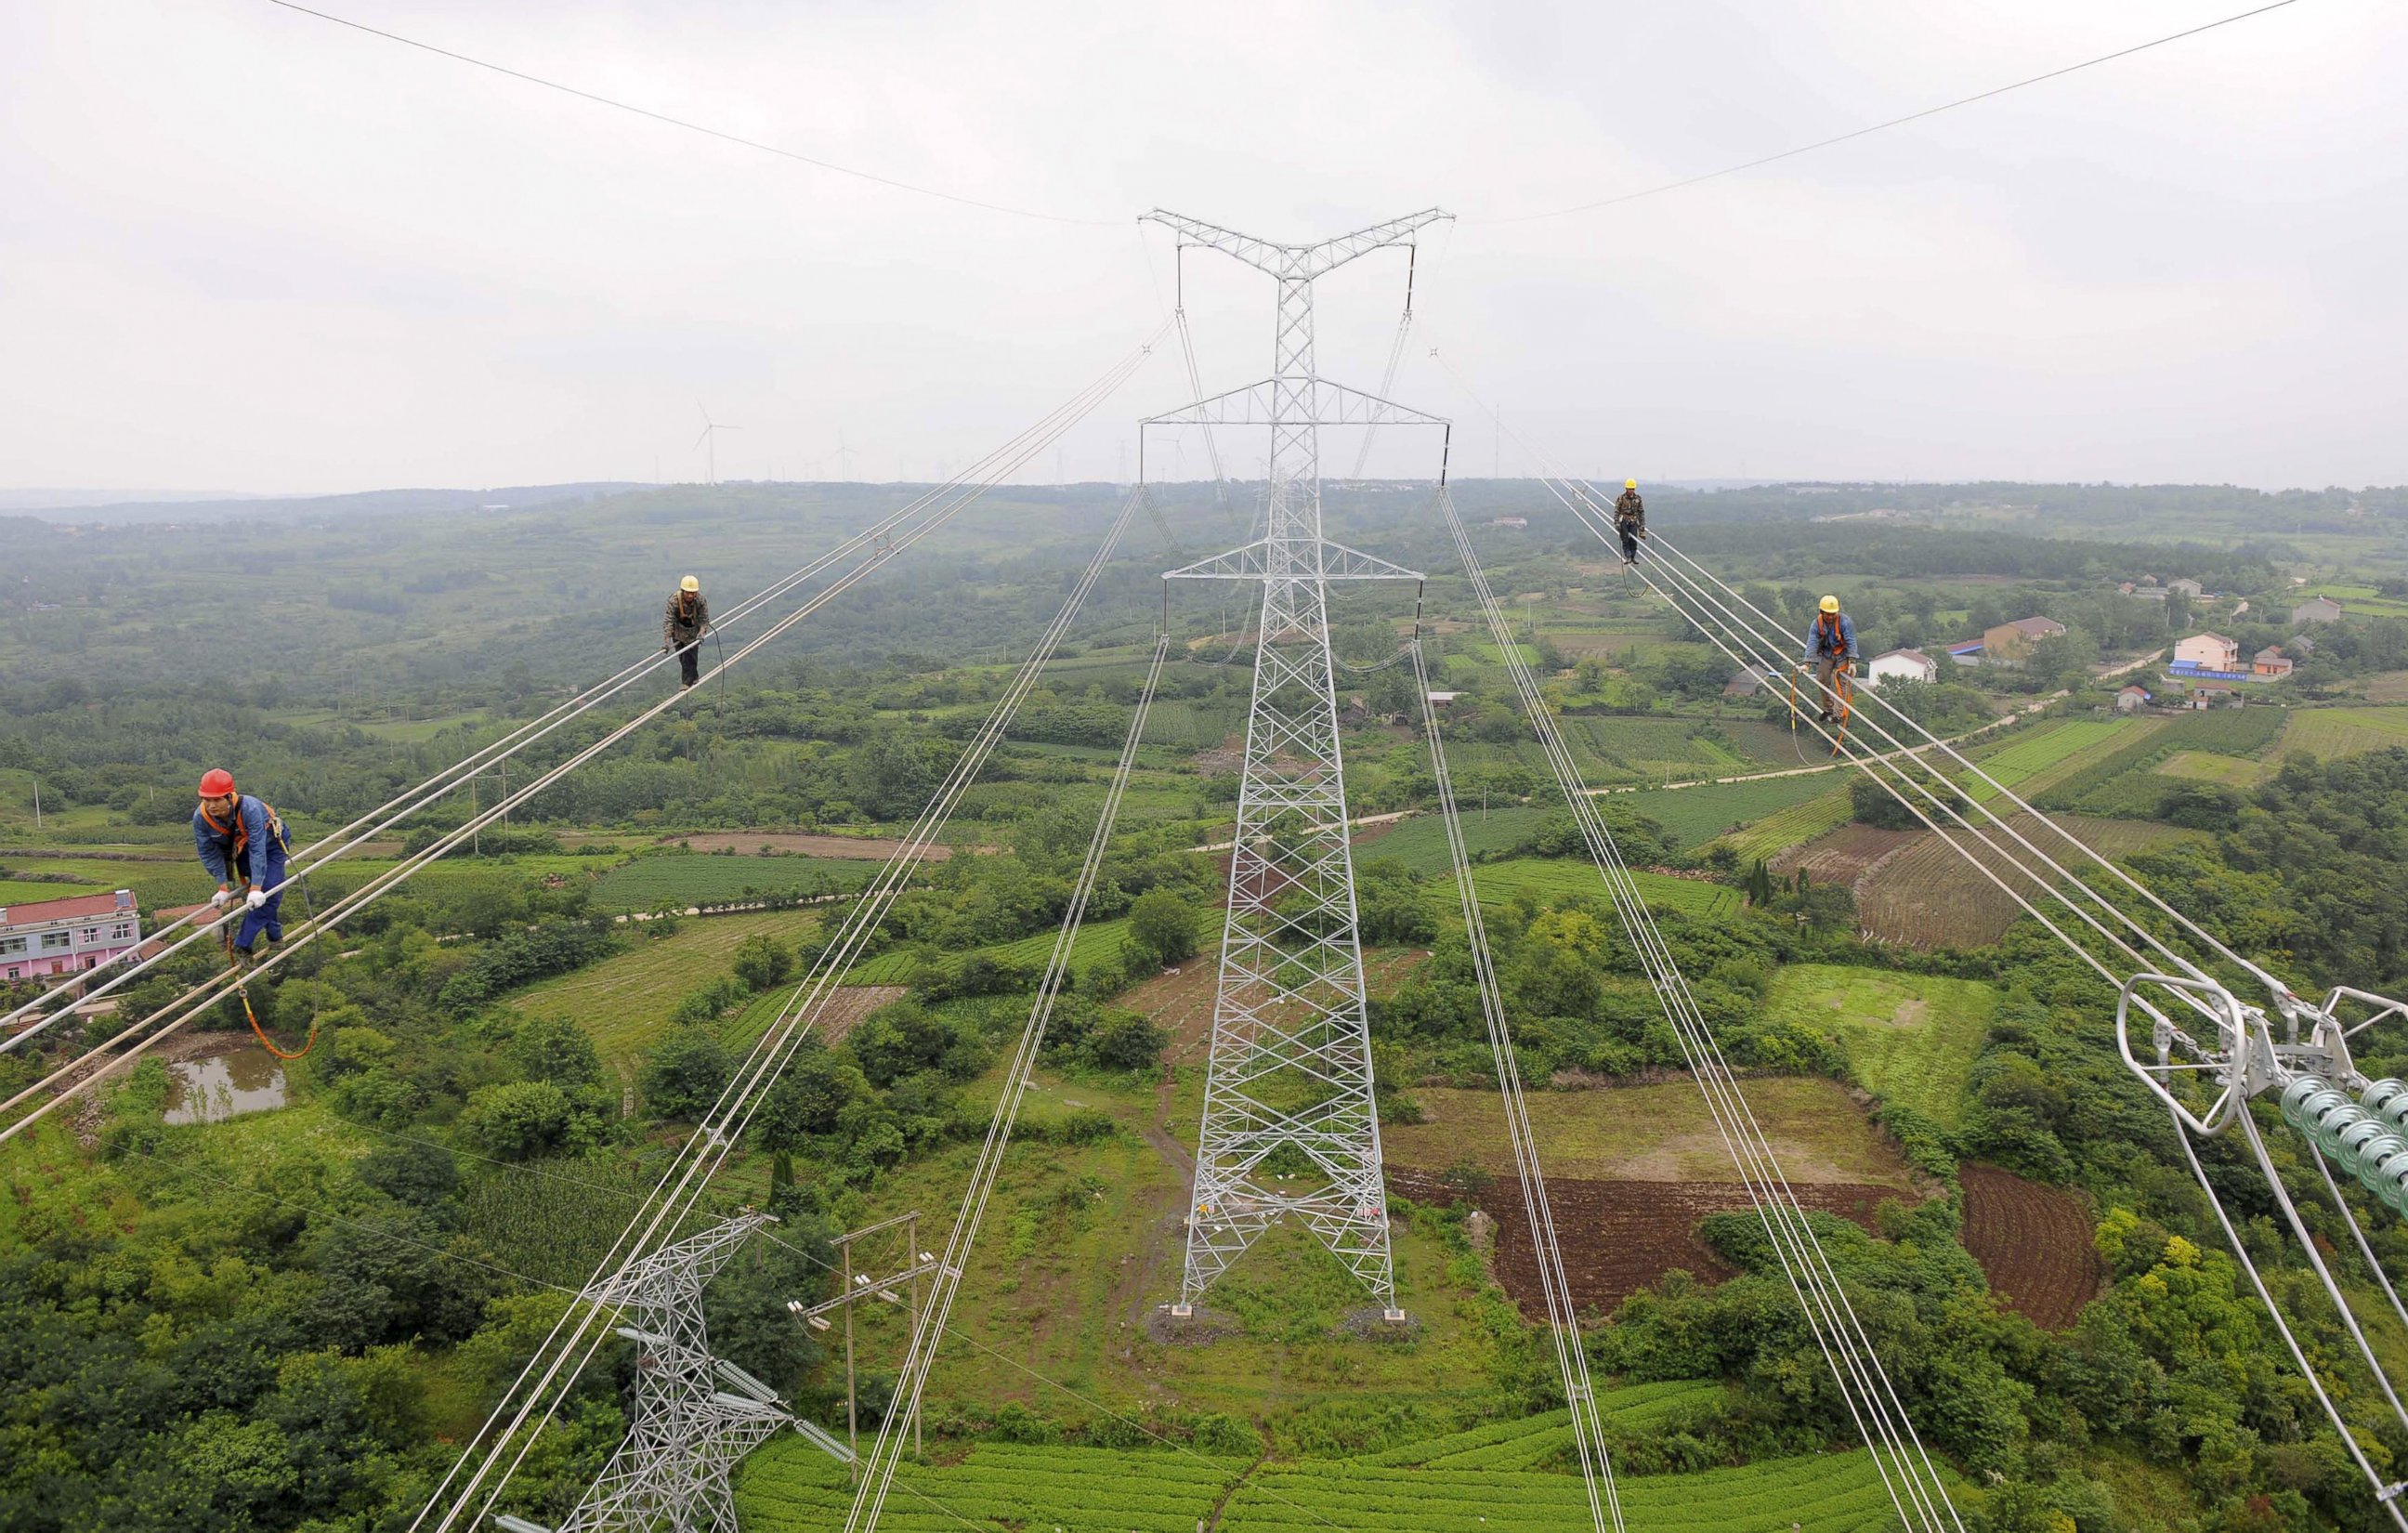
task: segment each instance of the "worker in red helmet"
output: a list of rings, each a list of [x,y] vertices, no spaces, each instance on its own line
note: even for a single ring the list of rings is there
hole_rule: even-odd
[[[275,809],[257,796],[238,793],[230,772],[219,767],[207,772],[199,783],[199,803],[192,822],[200,861],[220,884],[209,904],[222,910],[238,897],[247,906],[234,946],[248,961],[263,934],[270,941],[281,941],[280,906],[289,850],[284,824]]]

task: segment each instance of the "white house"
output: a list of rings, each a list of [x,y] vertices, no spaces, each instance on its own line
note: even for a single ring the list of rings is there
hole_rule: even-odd
[[[1936,681],[1939,674],[1938,663],[1919,650],[1899,648],[1876,656],[1870,663],[1865,681],[1868,686],[1877,688],[1886,680],[1905,680],[1927,682]]]
[[[2232,672],[2241,669],[2237,641],[2209,631],[2184,638],[2175,645],[2173,660],[2176,665],[2186,664],[2204,670]]]

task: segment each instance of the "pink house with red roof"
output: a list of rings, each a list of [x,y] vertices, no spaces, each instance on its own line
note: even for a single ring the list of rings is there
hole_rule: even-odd
[[[0,981],[16,981],[78,973],[97,967],[135,950],[140,943],[139,919],[133,894],[126,889],[108,893],[0,906]]]

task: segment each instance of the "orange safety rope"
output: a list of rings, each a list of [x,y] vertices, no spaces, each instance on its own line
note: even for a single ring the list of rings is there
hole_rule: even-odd
[[[304,1057],[314,1048],[318,1030],[316,1015],[314,1011],[308,1039],[301,1050],[290,1053],[281,1050],[267,1035],[262,1026],[249,999],[246,986],[240,977],[241,966],[236,957],[233,930],[223,932],[223,941],[230,967],[236,974],[236,986],[251,1026],[261,1045],[279,1060],[289,1062]]]

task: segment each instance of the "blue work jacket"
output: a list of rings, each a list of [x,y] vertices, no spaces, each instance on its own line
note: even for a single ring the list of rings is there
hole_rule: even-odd
[[[263,800],[249,795],[239,795],[228,824],[214,823],[204,809],[196,809],[192,821],[197,853],[206,869],[222,885],[247,879],[257,882],[252,870],[265,867],[265,850],[282,843],[285,830],[275,811]],[[250,854],[254,847],[262,853],[255,862]]]

